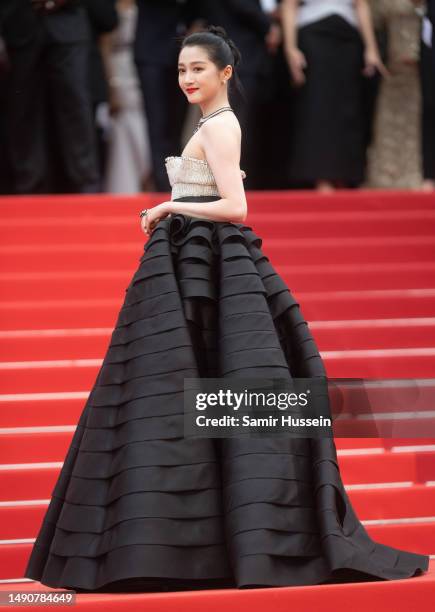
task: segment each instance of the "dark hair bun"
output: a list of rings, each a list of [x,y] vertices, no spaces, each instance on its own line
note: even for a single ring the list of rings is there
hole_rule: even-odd
[[[227,43],[231,50],[233,55],[234,61],[234,67],[237,66],[241,59],[241,55],[238,49],[223,27],[219,26],[211,25],[207,27],[207,31],[223,39]]]
[[[210,25],[209,27],[208,25],[207,31],[208,31],[227,40],[229,38],[224,28],[221,26]]]

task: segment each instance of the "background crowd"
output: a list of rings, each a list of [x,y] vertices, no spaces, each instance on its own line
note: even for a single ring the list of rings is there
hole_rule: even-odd
[[[238,69],[245,96],[230,92],[230,101],[241,123],[243,132],[241,167],[246,171],[245,189],[315,188],[324,192],[340,188],[382,188],[435,190],[435,50],[433,42],[435,0],[167,0],[0,0],[0,193],[129,193],[170,190],[164,162],[165,156],[179,155],[200,115],[200,108],[190,107],[178,86],[177,61],[180,38],[208,24],[222,25],[241,51],[242,60]]]

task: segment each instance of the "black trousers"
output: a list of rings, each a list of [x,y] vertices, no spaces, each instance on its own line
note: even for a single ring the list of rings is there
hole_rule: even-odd
[[[236,92],[230,101],[241,124],[242,134],[241,168],[245,170],[247,176],[244,183],[246,189],[254,190],[275,189],[286,189],[290,187],[287,175],[287,168],[289,161],[289,142],[291,135],[291,116],[289,110],[291,100],[288,69],[283,53],[279,51],[276,56],[268,56],[255,74],[240,72],[240,78],[246,97],[245,101]]]
[[[420,65],[421,88],[422,94],[422,144],[423,176],[426,179],[435,179],[435,62],[433,56],[433,50],[421,42]]]
[[[30,44],[10,49],[11,65],[8,87],[8,136],[10,161],[12,168],[15,191],[19,193],[34,193],[46,190],[48,170],[48,141],[56,142],[56,154],[60,153],[62,169],[70,185],[64,190],[76,192],[90,192],[98,190],[98,175],[94,129],[89,91],[88,72],[89,47],[87,42],[62,44],[50,42],[42,30]],[[50,109],[50,117],[45,116]]]
[[[188,107],[188,103],[179,87],[176,65],[170,66],[138,62],[136,64],[143,96],[145,113],[147,118],[153,168],[156,190],[164,192],[171,190],[164,161],[166,156],[181,155],[181,136]]]
[[[255,105],[254,107],[256,93],[258,88],[258,80],[254,74],[248,73],[240,73],[239,76],[243,91],[243,96],[237,92],[230,89],[229,96],[229,102],[235,113],[239,121],[242,132],[241,153],[240,166],[246,173],[246,178],[244,182],[245,189],[252,189],[255,176],[255,160],[254,156],[255,146]]]
[[[13,193],[11,172],[6,143],[7,141],[7,130],[6,128],[7,124],[6,101],[6,79],[4,75],[0,74],[0,195]]]

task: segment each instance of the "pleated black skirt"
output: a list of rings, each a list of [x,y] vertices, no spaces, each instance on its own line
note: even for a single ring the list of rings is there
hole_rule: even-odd
[[[164,591],[233,587],[242,588],[317,584],[321,582],[401,579],[428,569],[429,557],[373,542],[355,514],[341,480],[334,441],[330,438],[183,438],[183,377],[325,377],[324,365],[298,303],[261,249],[262,239],[247,225],[212,221],[176,214],[161,220],[147,242],[137,270],[129,284],[104,360],[78,423],[24,574],[49,586],[70,588],[79,592]],[[211,201],[213,197],[188,198],[184,200]]]
[[[300,28],[298,32],[298,46],[305,56],[307,63],[305,84],[294,90],[292,109],[291,151],[289,173],[291,182],[299,186],[313,186],[318,180],[326,180],[349,187],[358,185],[364,180],[365,166],[365,129],[363,99],[363,48],[360,33],[343,18],[336,14]]]

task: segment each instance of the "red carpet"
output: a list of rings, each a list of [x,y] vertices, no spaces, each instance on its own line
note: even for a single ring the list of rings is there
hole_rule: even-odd
[[[38,583],[10,581],[20,578],[78,419],[106,349],[124,294],[147,239],[140,229],[138,210],[165,199],[159,196],[130,197],[86,196],[0,198],[0,279],[2,290],[0,337],[0,590],[48,590]],[[324,197],[307,192],[248,193],[249,211],[247,222],[264,240],[263,249],[298,300],[321,351],[330,377],[400,378],[434,378],[435,368],[435,206],[433,195],[408,192],[346,192]],[[374,539],[383,543],[416,552],[435,555],[435,438],[424,437],[435,418],[433,412],[404,415],[421,426],[421,437],[389,439],[360,438],[336,440],[343,479],[357,513]],[[432,559],[429,574],[407,580],[268,589],[211,591],[159,594],[77,595],[79,606],[110,609],[127,605],[152,611],[242,610],[345,610],[432,610],[435,597],[435,563]],[[427,388],[428,397],[434,397],[435,383]]]

